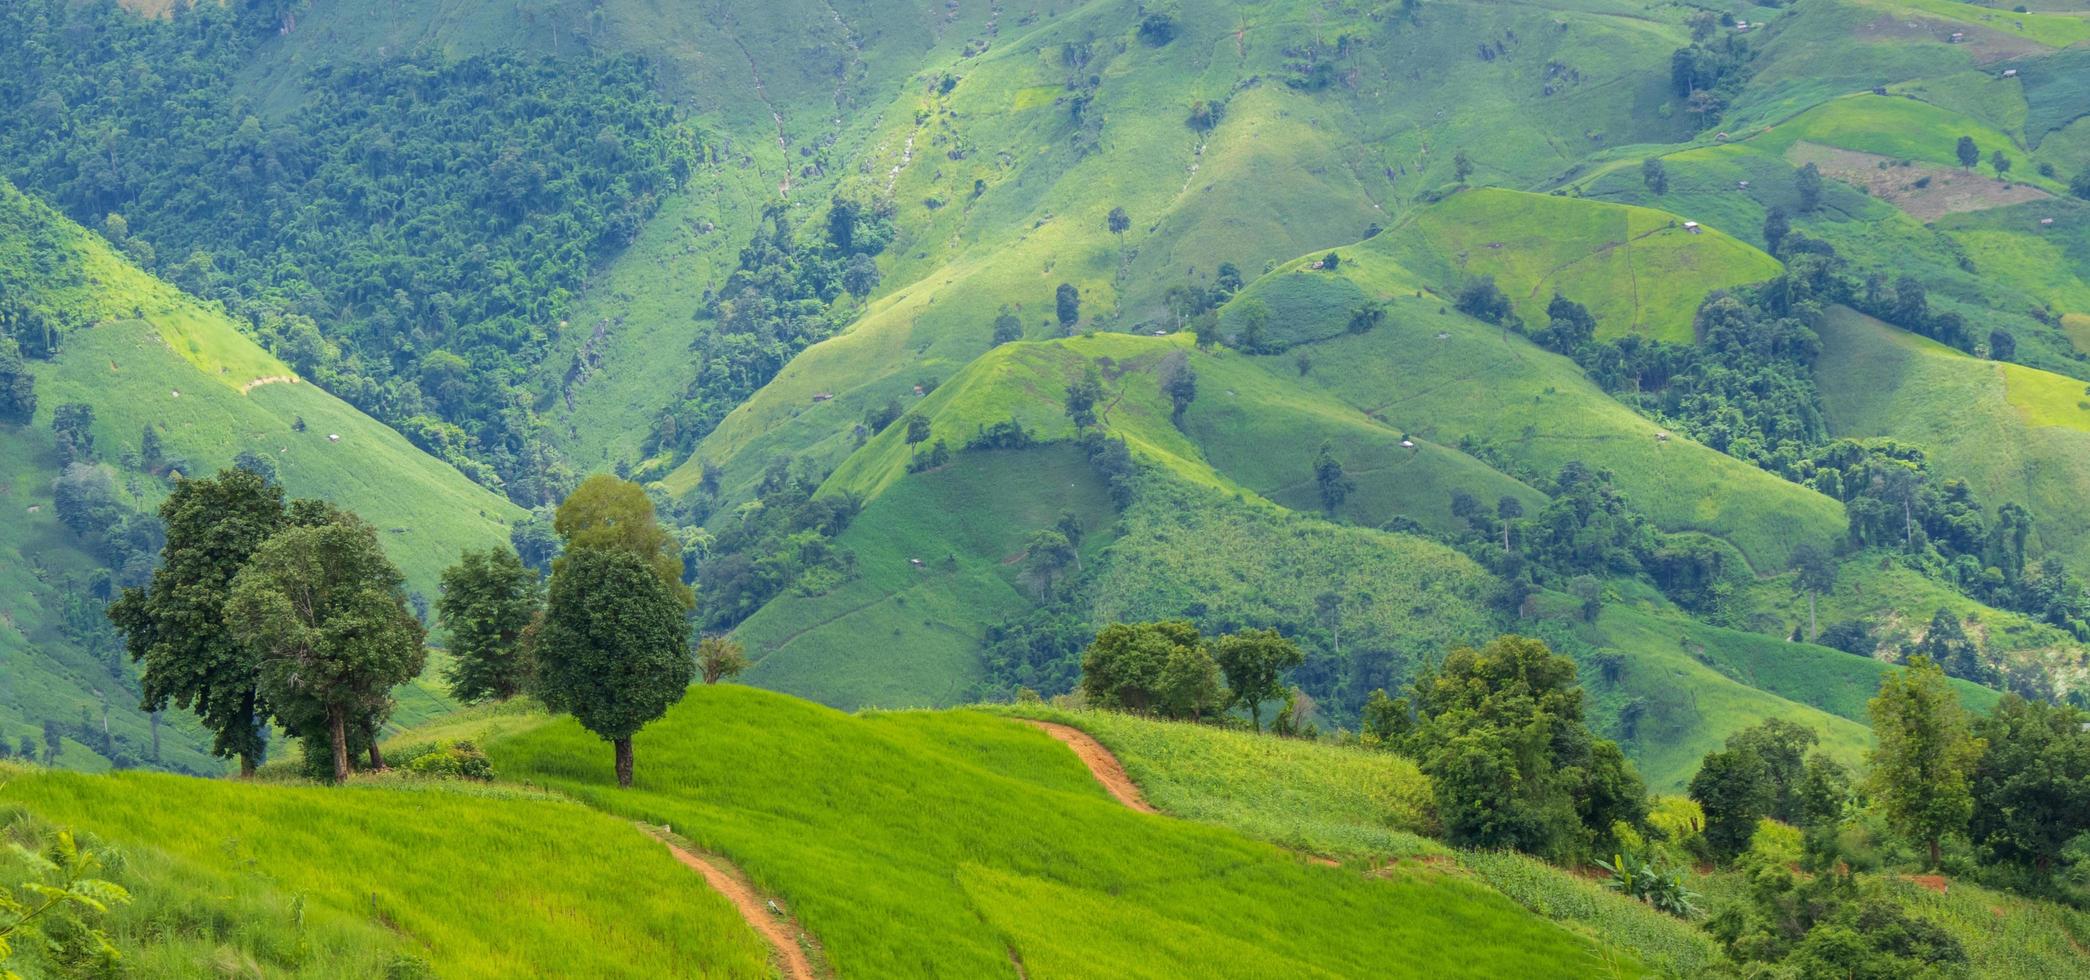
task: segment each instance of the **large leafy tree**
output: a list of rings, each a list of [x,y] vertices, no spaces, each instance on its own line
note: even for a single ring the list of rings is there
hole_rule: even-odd
[[[481,551],[469,550],[442,577],[442,594],[436,606],[449,639],[452,662],[445,675],[453,697],[468,703],[490,700],[505,700],[521,692],[529,670],[522,648],[523,634],[542,608],[543,588],[540,577],[510,549],[497,547]]]
[[[551,562],[555,576],[573,552],[587,549],[616,550],[631,554],[652,569],[685,610],[694,606],[694,596],[683,582],[684,565],[680,543],[659,523],[652,500],[638,484],[600,473],[587,479],[556,509],[553,524],[568,554]]]
[[[1892,825],[1906,835],[1927,845],[1930,867],[1938,866],[1942,838],[1965,831],[1973,812],[1972,771],[1986,744],[1972,733],[1969,718],[1938,666],[1920,655],[1910,659],[1907,669],[1885,676],[1878,693],[1869,703],[1869,715],[1878,746],[1871,752],[1869,784],[1873,796]]]
[[[159,510],[167,535],[161,565],[144,588],[126,588],[107,614],[125,635],[129,654],[143,665],[141,709],[150,712],[164,711],[169,704],[194,712],[213,735],[214,754],[240,758],[242,774],[250,776],[266,750],[263,726],[267,713],[259,692],[254,654],[235,637],[224,616],[234,579],[258,547],[287,523],[281,490],[249,472],[232,469],[211,478],[180,482]]]
[[[260,690],[278,719],[305,740],[308,750],[324,741],[331,753],[333,778],[338,782],[348,778],[351,731],[370,748],[372,768],[383,768],[374,735],[392,710],[391,688],[418,676],[425,662],[422,627],[408,607],[402,576],[381,551],[374,528],[352,514],[334,510],[322,521],[308,521],[279,531],[256,550],[234,580],[225,608],[226,624],[252,656]]]
[[[546,612],[535,646],[538,692],[553,709],[571,713],[586,728],[614,745],[617,784],[631,786],[634,764],[633,736],[682,697],[695,674],[682,597],[662,579],[654,565],[632,552],[621,548],[586,547],[569,549],[552,578]]]
[[[2090,831],[2090,729],[2090,715],[2071,707],[2062,707],[2009,695],[1975,730],[1986,744],[1971,787],[1975,805],[1969,833],[1995,859],[2029,866],[2045,874],[2070,840]]]
[[[1175,718],[1197,717],[1217,706],[1222,699],[1217,668],[1196,627],[1185,620],[1129,624],[1117,623],[1105,627],[1083,653],[1081,689],[1092,704],[1143,713],[1152,712]]]
[[[1272,629],[1258,629],[1222,636],[1213,645],[1213,656],[1225,677],[1232,704],[1247,707],[1257,731],[1260,731],[1260,707],[1263,702],[1283,697],[1285,692],[1282,678],[1285,672],[1303,664],[1305,658],[1298,646]]]
[[[1638,824],[1646,811],[1644,783],[1614,743],[1594,736],[1583,719],[1583,691],[1576,685],[1574,662],[1552,653],[1542,640],[1503,635],[1480,649],[1462,648],[1450,652],[1441,667],[1417,680],[1412,696],[1419,718],[1408,742],[1432,780],[1438,811],[1450,841],[1465,846],[1512,848],[1555,857],[1578,855],[1607,840],[1615,823]]]

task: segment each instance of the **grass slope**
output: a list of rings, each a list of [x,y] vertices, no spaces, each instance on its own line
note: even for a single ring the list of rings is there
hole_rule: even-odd
[[[1088,530],[1082,545],[1083,561],[1093,561],[1113,536],[1116,519],[1105,491],[1077,449],[1061,444],[1027,450],[962,453],[949,466],[903,479],[874,501],[837,542],[856,555],[855,574],[847,582],[817,595],[786,592],[736,629],[735,635],[759,661],[747,677],[752,683],[851,710],[861,706],[922,707],[949,705],[965,699],[981,674],[979,655],[986,627],[1030,608],[1034,594],[1018,574],[1028,534],[1054,525],[1064,513],[1073,512]]]
[[[56,518],[50,487],[59,470],[48,427],[58,405],[78,401],[92,406],[97,454],[112,463],[137,450],[147,424],[159,431],[167,456],[187,460],[190,474],[211,474],[248,448],[271,457],[289,494],[321,497],[356,511],[377,526],[388,553],[408,576],[410,588],[433,597],[440,572],[464,548],[501,544],[518,509],[337,398],[306,382],[239,331],[223,313],[142,272],[114,253],[103,240],[0,181],[0,284],[44,312],[91,325],[69,331],[56,358],[32,362],[40,402],[31,425],[0,431],[0,596],[0,662],[0,737],[38,736],[45,719],[71,724],[108,702],[112,733],[144,758],[152,737],[118,647],[90,638],[101,610],[79,594],[100,564]],[[161,764],[196,772],[217,772],[220,764],[195,750],[201,736],[185,720],[170,717],[162,737]],[[150,511],[167,492],[163,481],[142,473],[119,470],[116,483],[132,505]],[[401,688],[401,721],[411,721],[449,707],[431,688]],[[67,766],[94,768],[99,758],[75,742],[60,759]]]
[[[758,884],[786,898],[842,976],[1016,975],[1067,977],[1268,976],[1274,971],[1337,976],[1582,976],[1606,959],[1625,973],[1638,972],[1631,961],[1546,922],[1475,884],[1422,874],[1377,881],[1318,866],[1228,831],[1133,812],[1111,801],[1066,748],[1026,725],[975,713],[847,715],[778,695],[726,685],[700,688],[638,737],[638,786],[615,791],[605,745],[567,721],[493,742],[489,750],[504,771],[559,788],[621,815],[666,823],[739,863]],[[1392,952],[1427,947],[1427,957]]]
[[[1780,264],[1751,246],[1707,225],[1695,233],[1684,228],[1685,215],[1574,198],[1483,188],[1454,195],[1361,247],[1385,253],[1429,278],[1441,294],[1454,295],[1469,276],[1493,275],[1520,315],[1534,329],[1547,321],[1545,309],[1555,292],[1585,304],[1597,319],[1599,337],[1639,334],[1671,342],[1691,342],[1693,314],[1709,291],[1777,276]]]
[[[1946,474],[1965,479],[1991,507],[2012,500],[2033,511],[2038,544],[2077,566],[2090,556],[2090,518],[2080,505],[2090,486],[2090,400],[2084,382],[2017,365],[1980,360],[1848,310],[1834,312],[1822,326],[1823,353],[1818,367],[1827,422],[1835,434],[1854,437],[1887,437],[1922,447]]]
[[[186,976],[245,969],[243,975],[392,977],[430,969],[445,977],[698,975],[753,978],[770,976],[766,949],[728,903],[630,822],[534,792],[406,782],[327,788],[127,773],[107,776],[34,771],[0,785],[0,816],[25,810],[44,824],[87,832],[122,849],[138,902],[113,915],[114,937],[141,976]]]

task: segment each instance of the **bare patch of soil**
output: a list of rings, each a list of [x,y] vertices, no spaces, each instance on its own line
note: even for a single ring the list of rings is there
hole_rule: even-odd
[[[1950,214],[1984,210],[2051,198],[2050,194],[2034,186],[1995,179],[1975,171],[1921,162],[1905,162],[1881,155],[1852,151],[1803,141],[1794,144],[1786,155],[1794,164],[1814,163],[1825,176],[1866,189],[1871,196],[1887,202],[1924,222]]]
[[[1027,723],[1039,728],[1070,747],[1089,770],[1094,778],[1119,802],[1132,809],[1148,813],[1158,813],[1156,809],[1145,801],[1141,792],[1112,753],[1087,733],[1068,725],[1025,718]]]

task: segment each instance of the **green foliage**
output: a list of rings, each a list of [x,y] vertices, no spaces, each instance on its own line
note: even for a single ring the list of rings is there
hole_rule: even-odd
[[[1795,975],[1879,978],[1951,975],[1963,969],[1968,956],[1959,940],[1931,920],[1909,915],[1902,905],[1872,887],[1861,886],[1845,866],[1817,863],[1811,876],[1803,878],[1779,864],[1755,872],[1746,902],[1723,910],[1707,924],[1737,962],[1781,965]]]
[[[467,550],[443,576],[437,607],[449,644],[450,661],[444,672],[452,696],[462,703],[506,699],[523,692],[531,670],[524,651],[524,634],[538,616],[543,600],[543,583],[535,569],[527,568],[512,549]]]
[[[1219,668],[1195,626],[1185,620],[1134,624],[1112,623],[1098,632],[1081,659],[1081,689],[1092,704],[1176,719],[1197,719],[1225,704]]]
[[[1639,776],[1614,743],[1594,736],[1583,721],[1583,692],[1575,683],[1574,662],[1551,652],[1541,640],[1504,635],[1480,649],[1456,648],[1436,669],[1417,680],[1413,695],[1419,721],[1407,743],[1432,781],[1439,815],[1451,843],[1482,848],[1510,848],[1557,858],[1580,856],[1608,842],[1614,823],[1638,824],[1646,812],[1645,790]]]
[[[551,581],[543,624],[534,643],[537,692],[551,708],[572,714],[586,729],[615,744],[619,785],[631,785],[631,737],[681,699],[695,672],[681,598],[642,556],[618,547],[580,547],[568,551]]]
[[[419,676],[425,661],[422,626],[407,607],[402,576],[380,551],[375,529],[346,511],[308,517],[301,501],[292,507],[292,525],[276,532],[252,552],[233,579],[224,605],[226,625],[252,658],[257,693],[277,720],[304,740],[308,759],[316,758],[321,744],[332,749],[332,776],[337,783],[348,778],[351,730],[371,745],[393,709],[392,688]]]
[[[1260,710],[1262,702],[1284,696],[1283,674],[1304,663],[1304,655],[1296,645],[1273,629],[1260,629],[1224,635],[1213,641],[1211,653],[1225,677],[1231,704],[1248,708],[1254,727],[1260,732]]]
[[[23,360],[20,346],[13,336],[0,335],[0,420],[16,424],[26,424],[34,415],[37,402],[35,391],[35,377]]]
[[[249,559],[285,523],[282,490],[243,470],[226,470],[214,478],[190,480],[178,485],[159,510],[167,536],[161,564],[147,587],[126,589],[107,615],[124,632],[130,656],[143,664],[143,705],[149,710],[163,710],[169,705],[194,710],[214,737],[213,753],[221,757],[239,756],[243,771],[251,772],[265,748],[259,732],[268,712],[257,688],[257,666],[252,650],[237,638],[224,616],[235,578]]]
[[[0,87],[0,110],[9,120],[0,149],[12,172],[83,222],[120,211],[138,256],[157,254],[159,269],[191,292],[226,301],[272,336],[297,364],[353,403],[421,436],[423,448],[463,464],[475,460],[518,501],[544,503],[563,488],[528,414],[514,406],[519,374],[543,355],[574,294],[598,265],[623,250],[699,159],[696,141],[654,89],[648,68],[630,57],[551,59],[501,53],[450,61],[416,53],[365,64],[329,62],[302,80],[306,98],[295,114],[261,113],[235,88],[241,65],[278,26],[273,16],[207,5],[170,20],[137,17],[114,6],[39,2],[8,5],[0,33],[18,84]],[[449,446],[412,421],[426,416],[458,427],[467,444]],[[99,81],[151,64],[137,83],[104,92]],[[105,45],[68,44],[76,30],[106,38]],[[313,343],[312,323],[325,327],[336,347]],[[177,168],[145,164],[174,158],[190,162]]]
[[[1910,660],[1909,669],[1883,679],[1879,693],[1870,704],[1872,726],[1879,746],[1871,753],[1867,789],[1899,832],[1927,845],[1930,866],[1938,865],[1941,839],[1964,832],[1973,813],[1972,774],[1986,744],[1972,734],[1967,713],[1947,686],[1944,673],[1934,664],[1919,656]]]
[[[554,579],[566,560],[582,549],[613,550],[629,554],[654,571],[664,588],[687,608],[694,603],[693,595],[683,581],[684,565],[681,546],[659,522],[653,501],[639,485],[604,474],[596,474],[585,481],[558,506],[553,522],[566,554],[552,563]]]
[[[491,782],[495,777],[494,769],[482,749],[469,740],[459,740],[445,744],[421,743],[391,748],[387,754],[390,763],[416,776]]]
[[[21,975],[8,968],[15,944],[28,939],[48,948],[42,952],[60,969],[77,976],[117,971],[121,956],[100,927],[99,918],[132,899],[128,890],[99,876],[104,862],[100,855],[80,845],[71,830],[54,831],[39,852],[16,842],[9,843],[15,862],[25,866],[31,877],[16,888],[0,888],[0,979],[21,980]]]
[[[1683,870],[1679,868],[1664,868],[1633,854],[1620,853],[1610,862],[1596,860],[1594,864],[1609,874],[1604,886],[1621,894],[1643,902],[1666,914],[1688,920],[1696,918],[1700,911],[1698,904],[1699,896],[1687,887]]]
[[[722,680],[729,680],[743,673],[750,665],[743,647],[739,642],[724,636],[706,636],[701,639],[696,648],[696,661],[699,674],[705,684],[715,684]]]
[[[1975,723],[1974,734],[1985,747],[1973,770],[1970,836],[1992,860],[2029,867],[2042,874],[2052,871],[2071,842],[2090,832],[2090,732],[2083,711],[2009,696],[1988,716]]]

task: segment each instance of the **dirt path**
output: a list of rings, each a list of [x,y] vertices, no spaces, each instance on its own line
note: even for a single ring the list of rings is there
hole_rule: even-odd
[[[797,938],[805,933],[794,918],[773,910],[777,906],[762,899],[739,872],[721,859],[698,854],[681,847],[660,828],[640,824],[641,829],[661,841],[680,862],[701,874],[712,889],[729,899],[752,928],[775,949],[782,976],[788,980],[814,980],[818,976],[808,955]]]
[[[283,383],[294,384],[298,383],[298,379],[292,376],[267,376],[254,379],[244,383],[240,390],[243,395],[248,394],[256,388],[272,384]]]
[[[1032,719],[1023,719],[1026,723],[1043,730],[1072,749],[1098,782],[1119,802],[1132,809],[1147,813],[1160,812],[1145,801],[1141,792],[1112,753],[1087,733],[1071,726]]]

